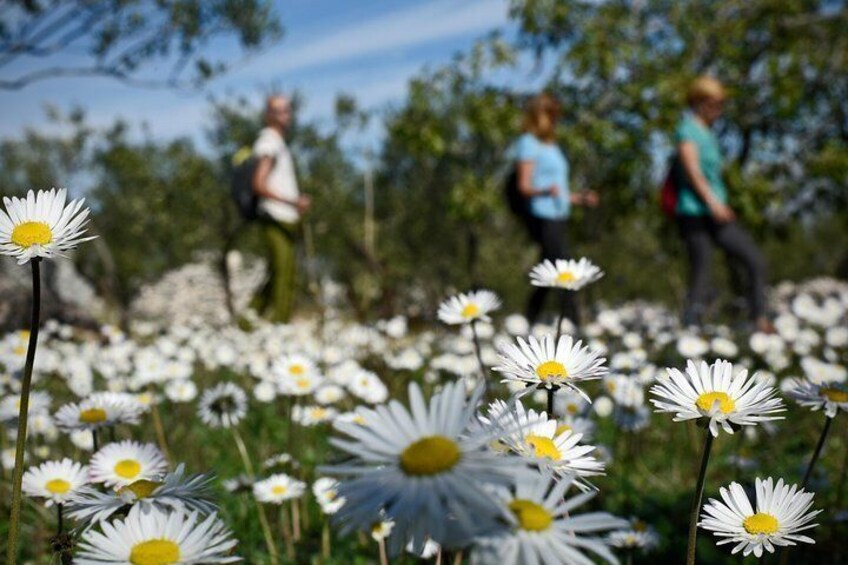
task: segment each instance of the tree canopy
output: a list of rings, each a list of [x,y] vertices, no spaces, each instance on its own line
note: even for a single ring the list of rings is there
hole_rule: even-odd
[[[245,55],[260,49],[279,39],[282,29],[270,0],[9,0],[0,7],[0,69],[7,69],[17,62],[27,62],[13,76],[0,79],[0,89],[19,89],[37,81],[72,76],[106,76],[131,84],[146,86],[196,86],[223,72],[236,62],[209,56],[208,44],[220,38],[233,38]],[[171,69],[167,72],[145,72],[145,66],[156,61]]]

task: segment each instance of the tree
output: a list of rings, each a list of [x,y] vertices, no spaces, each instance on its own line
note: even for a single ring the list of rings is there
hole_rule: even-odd
[[[0,69],[21,61],[18,76],[0,80],[0,88],[19,89],[37,81],[70,76],[106,76],[134,85],[159,87],[198,86],[231,67],[234,63],[201,54],[215,39],[234,37],[243,53],[250,54],[269,45],[281,36],[281,26],[269,0],[12,0],[0,6]],[[170,72],[143,73],[144,65],[155,62],[170,66]]]

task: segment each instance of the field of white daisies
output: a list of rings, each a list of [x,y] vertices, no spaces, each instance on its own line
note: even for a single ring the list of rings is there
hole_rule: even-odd
[[[842,563],[848,560],[848,430],[844,424],[848,407],[848,283],[829,279],[775,285],[770,292],[776,334],[742,333],[720,325],[692,331],[680,327],[674,312],[646,303],[594,308],[596,316],[577,330],[566,319],[530,328],[522,316],[503,311],[497,295],[482,289],[447,297],[426,326],[398,317],[363,326],[341,309],[278,326],[250,318],[249,329],[194,321],[136,321],[127,333],[109,325],[94,331],[40,319],[41,266],[86,243],[87,210],[81,201],[67,202],[64,189],[5,199],[0,215],[0,250],[32,275],[32,324],[0,338],[0,448],[0,542],[6,562],[152,565],[218,563],[278,564],[417,563],[461,564],[724,563]],[[527,284],[550,287],[557,293],[579,293],[612,269],[597,257],[541,263],[527,274]]]

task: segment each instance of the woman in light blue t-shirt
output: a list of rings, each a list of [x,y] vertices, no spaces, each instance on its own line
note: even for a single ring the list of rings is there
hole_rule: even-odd
[[[553,260],[568,258],[566,235],[566,223],[572,205],[597,206],[598,196],[594,191],[588,191],[572,193],[569,189],[569,161],[556,143],[556,128],[561,112],[560,104],[549,94],[540,94],[530,100],[525,111],[524,132],[514,145],[518,187],[521,194],[528,199],[529,216],[528,227],[531,237],[540,247],[540,260]],[[527,320],[532,324],[536,322],[548,293],[546,288],[536,286],[529,299],[526,311]],[[570,292],[567,296],[566,313],[573,322],[577,322],[576,308]]]
[[[676,151],[683,173],[676,183],[678,187],[678,199],[676,209],[677,224],[686,248],[689,261],[689,289],[683,318],[686,325],[700,325],[711,297],[710,271],[713,247],[717,246],[729,257],[740,262],[747,274],[749,315],[757,330],[769,333],[775,331],[767,315],[766,288],[766,266],[764,258],[751,237],[737,221],[733,210],[729,207],[727,190],[721,178],[722,157],[719,143],[710,126],[722,115],[725,93],[721,83],[712,77],[702,76],[693,81],[687,96],[689,108],[678,124],[675,133]]]

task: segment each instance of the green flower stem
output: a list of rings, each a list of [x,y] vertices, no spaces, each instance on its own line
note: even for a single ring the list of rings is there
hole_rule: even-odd
[[[262,503],[258,501],[252,493],[250,495],[254,500],[256,505],[261,527],[270,559],[272,565],[277,565],[279,561],[276,545],[275,545],[269,522]],[[230,428],[246,472],[252,481],[255,480],[255,475],[254,468],[249,456],[244,440],[236,427]]]
[[[29,340],[22,383],[16,445],[15,465],[14,469],[10,520],[8,535],[6,564],[11,565],[17,564],[17,545],[20,527],[21,496],[28,414],[33,369],[37,343],[40,318],[41,289],[40,276],[40,258],[33,258],[30,262],[32,270],[32,286],[33,290],[32,313]]]
[[[565,316],[566,304],[566,290],[559,289],[559,311],[556,328],[556,336],[554,342],[555,348],[562,334],[562,323]]]
[[[547,395],[547,415],[549,420],[555,418],[554,413],[554,402],[555,398],[556,388],[552,387],[546,389]]]
[[[482,352],[476,325],[478,320],[472,320],[471,326],[475,351],[481,374],[482,381],[486,389],[488,389],[488,384],[487,371],[482,358]]]
[[[806,489],[816,463],[824,446],[833,418],[827,417],[826,415],[826,421],[815,449],[806,470],[802,481],[801,488]],[[780,565],[788,565],[791,546],[782,547]]]
[[[702,452],[699,474],[696,485],[690,512],[686,565],[694,565],[696,556],[697,527],[698,515],[700,510],[707,467],[710,455],[713,437],[708,428],[705,432],[706,436]]]
[[[805,490],[812,475],[813,470],[822,450],[828,434],[833,418],[832,418],[826,416],[826,421],[820,437],[809,463],[804,476],[801,486]]]

